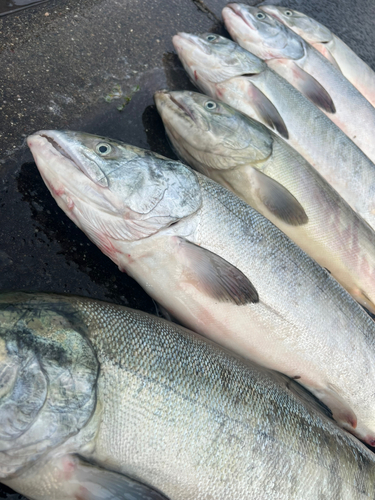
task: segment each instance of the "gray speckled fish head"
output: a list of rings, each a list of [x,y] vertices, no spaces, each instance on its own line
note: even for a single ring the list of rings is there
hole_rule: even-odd
[[[255,56],[242,48],[233,41],[218,35],[212,33],[198,34],[179,33],[173,37],[173,44],[182,62],[192,81],[207,93],[211,83],[219,83],[234,77],[246,74],[257,74],[262,72],[266,67],[265,63]]]
[[[328,43],[334,38],[330,30],[315,20],[299,12],[285,7],[269,5],[265,5],[260,7],[262,11],[272,16],[287,26],[310,43]]]
[[[230,3],[223,9],[222,14],[226,27],[233,38],[243,47],[260,58],[266,60],[277,58],[300,59],[304,54],[303,41],[283,24],[270,15],[258,8],[243,4],[234,3]]]
[[[76,434],[89,421],[96,404],[96,383],[98,372],[98,363],[93,349],[82,333],[82,322],[75,321],[75,315],[68,304],[52,299],[47,303],[35,296],[19,293],[3,294],[0,299],[0,478],[6,478],[28,466],[46,452],[62,443],[69,437]]]
[[[151,152],[113,140],[85,133],[64,131],[41,131],[28,138],[28,143],[41,174],[49,189],[59,205],[70,218],[104,251],[110,253],[108,238],[131,241],[146,237],[193,213],[200,207],[201,201],[199,184],[195,174],[189,168],[178,162],[169,160]]]
[[[272,139],[270,134],[263,126],[247,117],[226,104],[199,93],[188,91],[157,91],[154,96],[157,107],[173,145],[181,156],[199,170],[205,173],[200,166],[204,165],[216,169],[227,169],[263,160],[271,154],[272,148]]]

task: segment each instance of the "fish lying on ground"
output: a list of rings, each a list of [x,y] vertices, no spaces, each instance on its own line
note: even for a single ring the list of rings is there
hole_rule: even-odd
[[[315,400],[296,383],[279,374],[267,371],[245,362],[205,339],[179,326],[138,311],[85,298],[35,294],[14,293],[0,295],[0,416],[2,423],[0,435],[0,480],[33,500],[147,500],[248,499],[313,500],[320,499],[364,500],[375,497],[375,455],[354,438],[337,427]]]
[[[271,15],[283,23],[313,46],[337,68],[341,71],[344,76],[350,81],[373,106],[375,106],[375,73],[368,65],[339,38],[326,27],[314,19],[294,10],[284,7],[269,5],[259,7],[265,12]]]
[[[254,119],[261,122],[283,138],[306,159],[349,204],[375,230],[375,166],[353,142],[315,106],[291,85],[273,71],[261,60],[232,41],[211,33],[196,35],[180,33],[173,37],[174,46],[185,68],[193,82],[205,93],[223,101]]]
[[[337,282],[268,220],[223,187],[182,164],[141,149],[105,138],[77,132],[41,131],[29,137],[27,141],[43,178],[59,206],[119,267],[139,282],[149,294],[183,324],[247,358],[296,378],[328,406],[339,423],[369,444],[375,445],[375,323]]]
[[[158,91],[154,96],[158,110],[162,118],[169,138],[178,155],[197,170],[223,185],[269,219],[307,253],[330,272],[360,303],[375,314],[375,232],[297,152],[265,127],[227,105],[199,93],[184,91]]]
[[[375,109],[353,85],[322,55],[298,35],[272,16],[255,7],[243,4],[231,3],[224,8],[222,14],[227,28],[234,40],[247,50],[264,60],[268,66],[285,79],[323,111],[371,160],[375,162],[375,142],[372,137],[375,129]]]

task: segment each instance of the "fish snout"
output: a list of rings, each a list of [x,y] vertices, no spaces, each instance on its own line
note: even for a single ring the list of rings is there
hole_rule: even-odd
[[[222,15],[225,23],[232,27],[237,25],[239,18],[246,24],[246,26],[252,30],[257,30],[251,21],[251,16],[249,16],[249,12],[250,8],[249,6],[244,6],[241,4],[233,3],[229,3],[223,8]]]
[[[153,96],[157,107],[161,105],[164,105],[168,100],[170,96],[170,92],[166,89],[162,89],[155,91]]]
[[[210,52],[208,45],[209,45],[202,40],[202,35],[198,35],[184,32],[180,32],[173,36],[172,41],[175,49],[180,57],[182,53],[186,54],[196,49],[208,55]]]

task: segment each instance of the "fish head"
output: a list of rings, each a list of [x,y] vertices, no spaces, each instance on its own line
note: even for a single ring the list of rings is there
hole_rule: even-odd
[[[206,173],[206,168],[221,169],[229,169],[266,160],[272,152],[272,138],[270,133],[260,124],[242,114],[224,103],[199,93],[187,91],[157,91],[154,96],[157,107],[166,129],[167,133],[179,155],[201,172]]]
[[[243,4],[234,3],[230,3],[223,9],[222,14],[226,27],[233,38],[244,48],[264,60],[277,59],[281,58],[290,59],[299,59],[304,56],[304,52],[303,40],[299,38],[296,34],[276,19],[259,8]]]
[[[91,346],[84,336],[84,326],[77,318],[73,309],[57,299],[48,300],[24,293],[1,293],[0,299],[0,478],[10,477],[30,464],[43,454],[56,447],[84,427],[91,417],[96,405],[96,382],[98,374],[98,362]]]
[[[199,208],[201,201],[199,183],[195,173],[181,163],[170,160],[148,151],[106,138],[85,133],[65,131],[40,131],[27,139],[38,168],[47,186],[61,208],[106,254],[113,258],[110,252],[111,244],[107,239],[132,241],[147,237],[193,213]]]
[[[259,7],[262,11],[268,14],[284,24],[306,40],[309,44],[318,43],[329,43],[333,38],[332,32],[322,24],[306,15],[292,9],[279,6],[267,5]]]
[[[216,84],[237,76],[248,74],[254,75],[262,72],[266,67],[265,63],[257,57],[243,49],[233,41],[221,36],[212,33],[198,34],[179,33],[173,37],[173,44],[184,67],[192,81],[207,94],[212,93],[212,86]]]

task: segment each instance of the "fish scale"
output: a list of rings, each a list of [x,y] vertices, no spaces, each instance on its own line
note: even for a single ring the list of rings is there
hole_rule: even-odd
[[[22,315],[25,308],[39,316],[49,311],[72,322],[71,311],[76,312],[71,327],[83,326],[83,338],[91,344],[100,366],[97,388],[97,408],[88,425],[94,429],[89,447],[85,443],[84,430],[65,444],[51,451],[45,460],[41,460],[18,477],[4,481],[10,486],[38,500],[56,500],[69,499],[69,478],[64,481],[63,496],[56,489],[61,486],[55,470],[48,474],[49,465],[64,453],[77,453],[92,463],[110,470],[113,475],[125,474],[164,493],[171,500],[221,499],[234,498],[295,500],[323,498],[335,500],[363,500],[375,496],[375,462],[373,454],[355,439],[337,427],[311,397],[294,382],[279,374],[265,371],[234,356],[213,343],[179,326],[137,311],[84,298],[25,294],[0,297],[0,301],[17,305],[17,314]],[[42,333],[36,328],[29,333],[37,338]],[[13,327],[13,336],[17,337],[17,329]],[[100,479],[100,469],[96,473]]]

